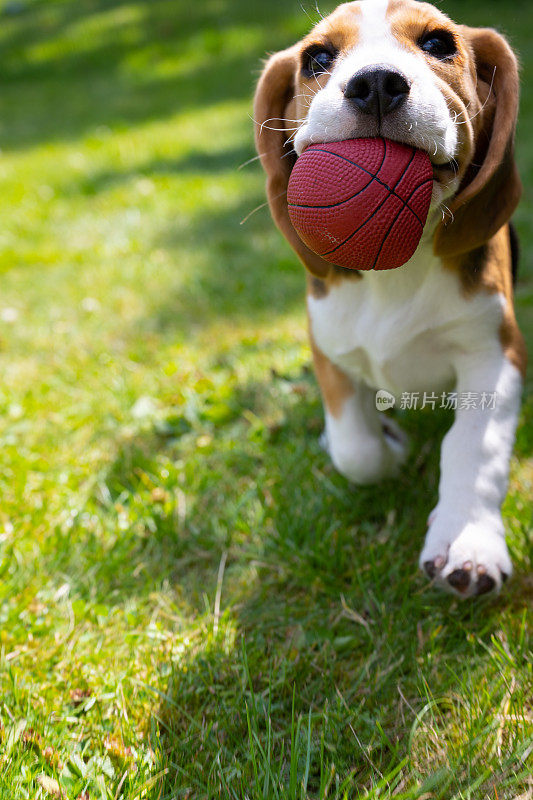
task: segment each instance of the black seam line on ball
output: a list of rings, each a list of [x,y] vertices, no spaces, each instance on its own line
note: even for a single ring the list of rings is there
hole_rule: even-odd
[[[317,254],[322,257],[333,254],[334,252],[347,243],[375,216],[387,201],[390,196],[386,196],[368,218],[345,239],[331,250],[323,253]]]
[[[401,208],[395,217],[383,239],[380,247],[373,264],[371,269],[375,269],[376,265],[385,243],[392,229],[398,220],[401,215],[405,210],[405,208]],[[420,225],[424,227],[420,220],[418,216],[410,207],[408,203],[412,197],[416,192],[420,186],[411,192],[406,202],[406,207],[416,218]],[[421,184],[422,187],[425,184]]]
[[[360,190],[350,197],[347,198],[340,202],[326,205],[305,205],[289,203],[288,204],[291,208],[314,209],[323,209],[339,207],[345,203],[354,199],[368,188],[376,178],[376,177],[380,172],[384,164],[387,153],[387,148],[386,141],[383,140],[384,147],[382,161],[374,176],[362,167],[360,169],[366,174],[370,176],[369,182]],[[325,152],[334,155],[338,155],[325,150],[320,150],[320,152]],[[378,181],[380,185],[384,185],[382,181]]]
[[[326,209],[339,207],[348,202],[354,199],[359,195],[365,191],[372,183],[374,179],[370,179],[368,183],[360,190],[351,196],[337,203],[330,204],[324,205],[307,205],[291,203],[288,203],[288,206],[292,208],[305,209]]]
[[[405,206],[405,202],[401,196],[397,194],[395,190],[405,175],[408,168],[411,164],[416,153],[415,149],[406,168],[399,179],[393,187],[390,186],[378,177],[384,162],[384,158],[381,165],[376,174],[374,175],[363,167],[349,159],[332,151],[321,148],[314,148],[313,152],[321,152],[335,156],[358,168],[362,171],[371,176],[380,184],[385,187],[388,191],[399,199]],[[385,144],[385,153],[386,151],[386,142]],[[431,180],[433,182],[432,177]]]
[[[370,221],[380,210],[390,197],[388,195],[364,222],[356,229],[344,240],[339,244],[335,246],[332,250],[322,253],[317,253],[322,257],[331,254],[344,245]],[[412,193],[408,196],[409,201],[415,193],[421,188],[429,183],[433,183],[432,179],[427,179],[413,189]],[[408,206],[406,202],[403,208],[400,209],[398,216],[406,209],[410,211],[420,224],[423,229],[424,226],[413,210]]]
[[[387,195],[384,199],[368,218],[345,239],[331,250],[324,253],[318,254],[322,257],[330,255],[343,246],[349,241],[374,217],[387,201],[391,195]],[[407,201],[405,201],[392,190],[390,190],[392,194],[400,200],[404,204],[397,216],[406,208],[408,208],[418,221],[423,229],[423,224],[416,214],[411,210],[407,204],[408,200],[415,194],[417,190],[429,182],[433,182],[431,178],[418,185],[412,192]],[[412,158],[411,160],[394,186],[397,187],[405,175],[412,161]],[[414,152],[412,157],[414,159]]]

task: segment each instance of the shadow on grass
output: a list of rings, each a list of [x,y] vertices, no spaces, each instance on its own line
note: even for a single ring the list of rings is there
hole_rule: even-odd
[[[30,147],[44,142],[77,138],[100,126],[132,125],[220,102],[251,97],[254,81],[260,70],[260,60],[273,37],[286,26],[287,5],[280,0],[260,5],[225,1],[188,4],[171,0],[144,0],[136,2],[121,2],[117,0],[82,0],[78,3],[20,2],[20,13],[1,17],[0,50],[4,104],[8,112],[0,129],[1,145],[6,150]],[[309,21],[296,2],[292,12],[296,20],[301,19],[302,33]]]
[[[239,169],[253,155],[251,142],[248,147],[243,146],[230,148],[210,153],[203,151],[193,151],[174,158],[159,158],[137,164],[133,169],[120,169],[95,171],[83,175],[77,180],[66,183],[61,188],[62,196],[67,197],[94,195],[111,190],[140,178],[154,178],[178,176],[185,179],[189,176],[214,175]]]
[[[268,246],[272,237],[277,237],[267,209],[263,209],[244,225],[240,223],[257,204],[260,195],[252,195],[235,204],[227,203],[204,214],[198,214],[191,220],[180,221],[177,217],[175,226],[168,226],[153,240],[154,249],[162,248],[173,256],[176,264],[176,285],[169,285],[166,300],[153,309],[151,314],[139,324],[147,330],[175,336],[181,340],[199,327],[207,326],[217,320],[274,320],[294,309],[304,309],[305,277],[303,269],[288,247],[281,239],[275,240],[275,250]],[[188,258],[188,253],[192,253],[197,267],[182,280],[179,268],[182,260]]]

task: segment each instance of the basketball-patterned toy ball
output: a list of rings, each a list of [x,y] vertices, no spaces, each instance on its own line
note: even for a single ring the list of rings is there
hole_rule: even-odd
[[[298,158],[290,176],[287,197],[289,214],[295,230],[306,245],[325,260],[342,267],[360,270],[399,268],[410,259],[418,246],[428,214],[432,193],[433,172],[429,156],[422,151],[400,143],[380,138],[366,138],[311,145]]]

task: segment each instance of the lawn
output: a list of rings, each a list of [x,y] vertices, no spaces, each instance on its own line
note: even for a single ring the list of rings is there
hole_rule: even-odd
[[[263,56],[298,39],[316,17],[314,3],[280,0],[24,0],[0,3],[0,273],[0,442],[0,799],[60,797],[87,800],[198,798],[416,798],[522,800],[533,797],[533,676],[528,618],[533,596],[531,532],[533,385],[528,381],[504,516],[516,573],[502,596],[464,603],[435,591],[417,571],[418,552],[438,487],[438,445],[451,418],[433,413],[404,413],[403,425],[415,439],[414,453],[400,480],[356,491],[337,475],[317,444],[323,415],[306,338],[302,270],[263,208],[239,224],[264,198],[262,172],[253,158],[251,99]],[[522,264],[517,296],[518,316],[533,352],[533,146],[533,8],[526,0],[447,0],[440,5],[463,21],[503,28],[521,54],[524,90],[518,152],[526,192],[516,220],[522,240]]]

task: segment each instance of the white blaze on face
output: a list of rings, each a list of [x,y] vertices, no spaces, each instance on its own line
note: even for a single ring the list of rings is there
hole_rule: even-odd
[[[354,17],[354,24],[358,26],[357,43],[348,54],[336,63],[326,86],[313,97],[307,119],[296,135],[294,145],[298,155],[310,144],[354,138],[380,136],[412,145],[427,152],[434,164],[445,164],[455,157],[458,144],[457,129],[453,121],[444,96],[438,87],[436,79],[423,53],[417,54],[405,47],[393,34],[388,16],[388,0],[362,0],[360,4],[361,14]],[[410,92],[406,102],[379,122],[375,117],[363,113],[343,96],[348,81],[359,71],[375,66],[402,73],[410,85]],[[434,199],[442,200],[442,196]]]
[[[387,13],[389,4],[389,0],[362,0],[360,4],[362,15],[359,29],[360,41],[363,45],[375,45],[383,47],[384,42],[383,37],[391,37],[390,26],[387,19]]]
[[[401,48],[392,33],[387,15],[389,0],[363,0],[360,4],[361,10],[358,27],[358,43],[338,65],[331,77],[335,79],[336,89],[342,91],[351,77],[361,70],[370,68],[374,65],[378,67],[385,67],[402,72],[408,77],[405,70],[407,52]]]

